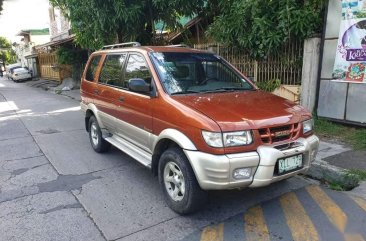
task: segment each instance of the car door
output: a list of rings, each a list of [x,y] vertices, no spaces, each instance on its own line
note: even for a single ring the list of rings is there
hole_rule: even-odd
[[[81,87],[81,91],[82,103],[86,105],[90,103],[94,103],[95,92],[97,89],[97,77],[98,73],[97,73],[100,62],[102,56],[100,55],[95,55],[90,58],[85,71],[82,78]]]
[[[120,99],[119,89],[123,83],[122,76],[122,69],[124,65],[127,54],[123,53],[117,54],[110,54],[106,55],[99,75],[98,82],[97,90],[95,92],[95,104],[99,111],[99,116],[103,124],[111,133],[115,133],[116,129],[117,107],[119,105]]]
[[[124,74],[123,78],[124,82],[123,88],[119,93],[119,104],[117,108],[117,117],[119,121],[117,134],[149,152],[151,152],[150,145],[152,133],[152,109],[151,107],[152,99],[149,93],[139,93],[131,91],[128,87],[128,83],[130,79],[137,78],[143,79],[147,83],[151,85],[152,83],[152,76],[145,59],[141,53],[129,53],[128,59],[126,62]]]

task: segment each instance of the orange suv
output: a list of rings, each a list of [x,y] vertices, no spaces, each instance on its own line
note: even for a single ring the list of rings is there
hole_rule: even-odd
[[[92,148],[97,152],[105,152],[113,145],[152,170],[153,174],[157,175],[167,203],[176,213],[184,214],[197,210],[207,199],[206,190],[217,190],[250,187],[261,187],[306,171],[316,156],[319,140],[313,133],[313,122],[311,114],[302,107],[290,101],[260,90],[247,78],[226,61],[216,54],[183,47],[142,47],[138,42],[106,46],[91,55],[83,74],[81,85],[82,109],[85,113],[85,125],[89,135]]]

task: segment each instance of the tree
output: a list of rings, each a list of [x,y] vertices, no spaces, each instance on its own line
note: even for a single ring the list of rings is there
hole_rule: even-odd
[[[76,41],[83,47],[97,49],[104,45],[116,42],[138,41],[144,44],[154,44],[155,24],[158,21],[163,21],[168,29],[173,30],[179,27],[178,17],[183,15],[188,16],[198,13],[204,6],[204,0],[91,0],[87,1],[79,0],[51,0],[52,5],[59,7],[70,21],[72,29],[76,36]]]
[[[285,42],[297,39],[304,39],[311,36],[315,33],[321,32],[324,4],[324,0],[219,0],[218,3],[220,13],[215,18],[207,33],[213,39],[221,43],[232,45],[248,50],[253,57],[258,58],[262,58],[274,52],[279,51]]]
[[[2,9],[3,1],[5,0],[0,0],[0,14],[2,12],[3,8]]]
[[[5,64],[14,63],[16,62],[16,55],[14,51],[11,47],[12,46],[10,42],[5,38],[0,36],[0,60],[5,66]]]

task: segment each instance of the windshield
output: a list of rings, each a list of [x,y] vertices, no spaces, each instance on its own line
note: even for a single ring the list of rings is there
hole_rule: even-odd
[[[186,53],[164,52],[157,52],[151,54],[154,63],[156,67],[162,83],[166,91],[171,95],[176,94],[198,93],[211,92],[237,91],[246,90],[254,90],[253,86],[249,83],[233,69],[226,64],[223,60],[214,54],[204,53]]]

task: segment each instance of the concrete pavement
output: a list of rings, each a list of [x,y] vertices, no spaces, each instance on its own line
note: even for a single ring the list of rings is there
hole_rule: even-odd
[[[253,241],[258,240],[304,240],[315,241],[313,240],[350,241],[365,240],[366,234],[365,226],[366,224],[366,201],[360,198],[333,191],[315,185],[311,185],[285,194],[279,197],[252,207],[245,212],[237,215],[219,223],[206,227],[202,230],[188,236],[183,240],[188,241],[219,241],[228,240],[232,241],[241,240]]]
[[[0,240],[154,240],[158,241],[186,239],[198,234],[208,225],[219,224],[239,215],[250,208],[275,200],[287,193],[300,191],[314,182],[300,177],[296,177],[264,188],[215,192],[209,192],[210,201],[203,210],[193,215],[180,216],[171,211],[164,203],[157,179],[147,170],[131,158],[114,148],[107,154],[97,154],[92,149],[85,131],[83,117],[77,100],[60,95],[56,95],[37,88],[31,88],[24,83],[16,84],[0,78]],[[243,227],[239,225],[237,230],[232,232],[242,231]]]

